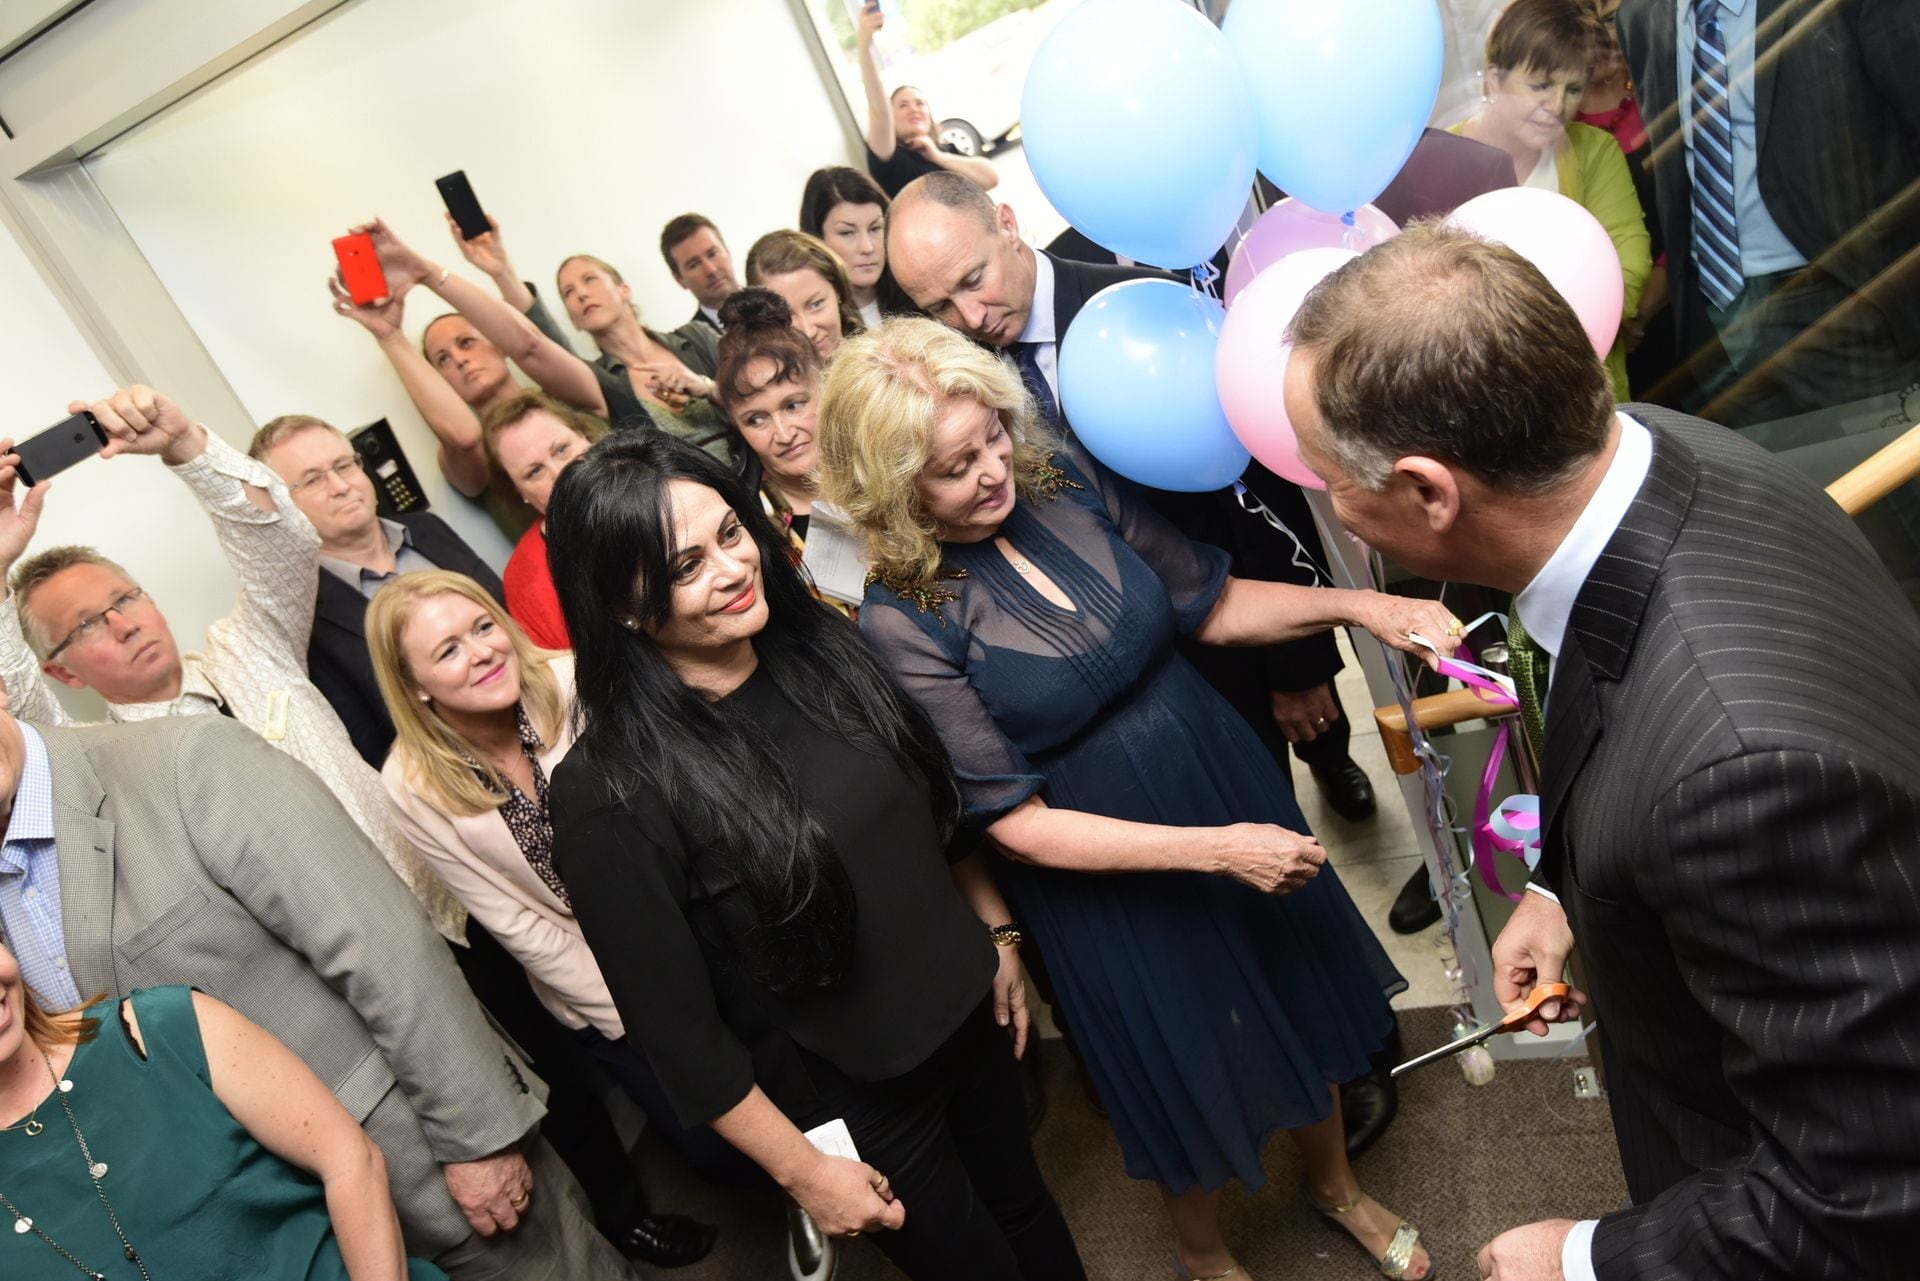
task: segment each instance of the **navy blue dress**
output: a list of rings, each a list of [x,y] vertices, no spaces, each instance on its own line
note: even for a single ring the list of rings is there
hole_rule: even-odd
[[[1076,605],[1071,611],[1046,601],[989,541],[943,546],[943,569],[966,572],[939,585],[954,597],[926,611],[877,582],[867,592],[860,626],[938,729],[953,759],[971,820],[984,826],[1036,793],[1050,806],[1157,825],[1208,826],[1255,821],[1306,831],[1289,782],[1240,716],[1172,649],[1175,636],[1198,627],[1216,602],[1227,575],[1227,554],[1189,541],[1120,482],[1072,446],[1057,460],[1072,483],[1036,503],[1018,501],[1000,532]],[[1121,1143],[1128,1173],[1182,1192],[1238,1179],[1252,1190],[1264,1182],[1259,1153],[1274,1131],[1323,1120],[1330,1112],[1327,1084],[1360,1077],[1392,1026],[1387,996],[1405,986],[1329,865],[1301,890],[1266,896],[1226,876],[1191,871],[1096,875],[1003,861],[996,871],[1024,926],[1039,942],[1061,1004]]]

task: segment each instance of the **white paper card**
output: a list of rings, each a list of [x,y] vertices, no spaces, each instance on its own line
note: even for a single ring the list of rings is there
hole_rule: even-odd
[[[845,1119],[837,1118],[804,1133],[804,1137],[823,1154],[858,1161],[860,1158]]]
[[[857,605],[864,599],[867,565],[864,560],[861,541],[844,514],[829,504],[815,502],[809,518],[802,561],[819,591],[824,595],[847,604]]]

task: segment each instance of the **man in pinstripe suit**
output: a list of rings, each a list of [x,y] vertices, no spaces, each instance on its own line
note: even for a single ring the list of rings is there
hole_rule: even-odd
[[[1612,1111],[1633,1205],[1596,1221],[1535,1223],[1500,1236],[1480,1254],[1481,1275],[1501,1278],[1920,1277],[1920,622],[1842,512],[1789,468],[1730,431],[1648,405],[1613,406],[1602,369],[1571,310],[1537,271],[1508,249],[1419,225],[1334,274],[1295,317],[1286,397],[1304,460],[1327,480],[1334,507],[1353,532],[1417,573],[1514,591],[1542,714],[1545,851],[1533,888],[1493,950],[1501,998],[1511,1004],[1537,979],[1558,979],[1577,938],[1598,1012]]]

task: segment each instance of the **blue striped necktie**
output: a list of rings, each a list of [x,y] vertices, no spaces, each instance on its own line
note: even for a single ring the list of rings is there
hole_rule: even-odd
[[[1692,148],[1694,155],[1692,182],[1693,257],[1706,299],[1717,308],[1727,308],[1744,288],[1734,191],[1734,163],[1727,53],[1719,15],[1719,0],[1692,0],[1695,29],[1692,92]]]

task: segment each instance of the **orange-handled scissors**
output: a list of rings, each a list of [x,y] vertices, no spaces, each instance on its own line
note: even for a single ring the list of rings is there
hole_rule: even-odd
[[[1498,1034],[1518,1031],[1538,1015],[1540,1009],[1547,1001],[1568,999],[1573,988],[1567,982],[1549,982],[1536,985],[1528,995],[1523,1005],[1508,1013],[1499,1023],[1479,1030],[1414,1058],[1392,1069],[1391,1076],[1396,1077],[1417,1067],[1446,1058],[1484,1042]]]

